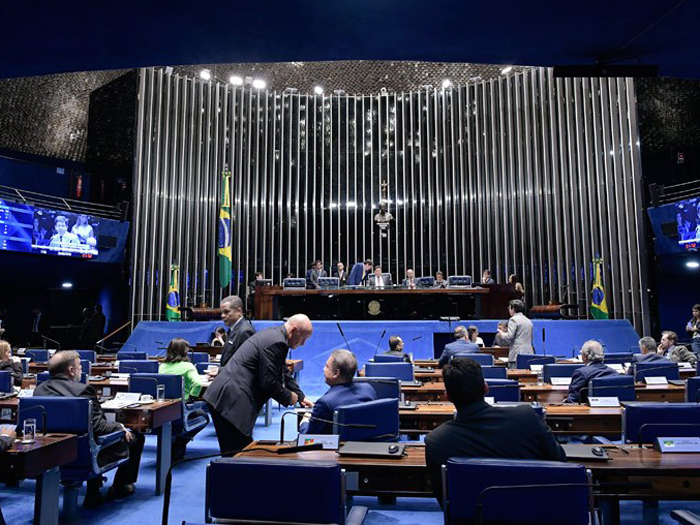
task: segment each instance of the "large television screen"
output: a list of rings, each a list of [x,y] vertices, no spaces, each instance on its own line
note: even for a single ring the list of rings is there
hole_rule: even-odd
[[[122,260],[128,231],[128,223],[88,215],[37,207],[0,200],[0,250],[12,251],[88,259],[103,262],[118,262]]]
[[[678,234],[678,243],[688,248],[697,248],[700,241],[700,198],[696,198],[680,201],[675,204],[676,217]]]

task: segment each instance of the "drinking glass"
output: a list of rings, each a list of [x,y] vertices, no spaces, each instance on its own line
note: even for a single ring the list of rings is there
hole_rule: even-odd
[[[32,418],[24,419],[23,432],[23,436],[22,443],[32,443],[35,441],[36,427],[36,419]]]
[[[164,402],[165,398],[165,385],[159,384],[158,383],[156,394],[157,392],[157,396],[156,398],[158,403]]]

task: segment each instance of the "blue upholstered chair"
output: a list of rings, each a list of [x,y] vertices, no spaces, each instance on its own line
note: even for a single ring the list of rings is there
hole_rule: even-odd
[[[631,363],[633,359],[634,354],[631,352],[622,352],[620,353],[605,353],[604,358],[604,364],[608,365],[611,364],[618,364]]]
[[[368,362],[365,366],[365,373],[366,377],[393,377],[403,381],[414,381],[413,364],[411,363],[374,363]]]
[[[300,461],[260,458],[224,458],[211,462],[207,468],[206,483],[205,515],[208,522],[214,520],[243,522],[288,523],[333,523],[349,525],[360,525],[368,511],[366,507],[354,507],[346,517],[344,471],[337,462]],[[313,504],[300,504],[295,491],[290,491],[288,487],[302,487],[313,495]],[[260,498],[261,493],[275,494],[274,499],[262,505]]]
[[[188,355],[190,362],[196,365],[198,363],[209,363],[210,359],[210,356],[208,352],[189,352]]]
[[[458,287],[464,287],[471,286],[472,282],[471,276],[467,275],[455,275],[451,276],[448,276],[447,281],[447,288]]]
[[[29,363],[31,359],[27,357],[21,357],[20,359],[22,367],[22,371],[24,375],[29,373]]]
[[[652,362],[646,363],[642,362],[633,364],[635,372],[634,377],[637,382],[643,382],[645,377],[665,377],[669,380],[679,380],[679,368],[676,363],[662,364]]]
[[[11,371],[7,371],[3,370],[4,371],[0,371],[0,393],[8,393],[13,392],[13,377]]]
[[[92,363],[87,359],[85,359],[81,358],[80,360],[81,368],[83,372],[89,375],[91,370],[91,367]]]
[[[623,442],[636,443],[653,443],[656,437],[700,437],[700,405],[685,403],[635,403],[627,403],[623,411],[622,427],[623,435]]]
[[[489,391],[487,396],[493,397],[496,402],[509,401],[507,402],[520,401],[520,389],[519,382],[515,380],[501,379],[486,379],[486,382],[489,387]]]
[[[44,363],[48,362],[49,358],[49,351],[45,349],[29,349],[25,351],[25,357],[29,357],[32,362],[39,363]]]
[[[146,360],[148,356],[146,352],[132,351],[127,351],[119,350],[116,355],[118,360]]]
[[[375,391],[377,399],[400,399],[401,395],[401,387],[399,379],[387,377],[356,377],[353,382],[365,382],[370,384]]]
[[[388,355],[380,354],[375,354],[372,360],[376,363],[400,363],[404,362],[403,356]]]
[[[471,359],[476,362],[482,366],[494,366],[494,360],[492,354],[474,353],[459,353],[452,356],[452,359],[467,358]]]
[[[81,360],[87,360],[91,363],[95,363],[96,361],[96,352],[93,350],[76,350],[76,351],[79,355]]]
[[[507,379],[507,371],[506,367],[502,366],[482,366],[482,372],[485,379]]]
[[[687,379],[685,392],[686,398],[686,402],[695,403],[700,402],[700,376],[696,376]]]
[[[337,407],[333,415],[333,433],[339,435],[340,441],[398,441],[399,435],[399,424],[398,399],[382,399],[378,400]]]
[[[635,382],[633,377],[628,375],[593,378],[589,383],[589,392],[588,397],[616,397],[621,401],[635,401],[636,397]]]
[[[198,373],[201,374],[205,374],[208,368],[211,366],[219,367],[219,365],[215,363],[207,362],[198,362],[200,363],[195,363],[195,369],[196,367]]]
[[[556,360],[554,356],[547,355],[531,354],[518,354],[516,358],[516,369],[530,369],[530,364],[538,365],[553,364]]]
[[[119,431],[97,437],[93,436],[92,419],[92,400],[87,398],[54,396],[48,397],[20,397],[18,415],[18,428],[22,428],[25,419],[34,418],[37,422],[37,431],[44,431],[52,433],[76,434],[78,438],[78,454],[76,460],[60,467],[61,484],[65,485],[63,500],[63,515],[68,520],[74,519],[77,509],[78,491],[83,482],[98,476],[117,467],[129,458],[124,458],[102,465],[98,464],[98,454],[102,460],[105,456],[100,454],[103,450],[120,442],[125,432]],[[46,425],[44,428],[42,415],[45,415]]]
[[[119,360],[119,373],[157,373],[159,368],[159,361],[151,360],[143,359],[145,360]]]
[[[560,364],[548,363],[543,365],[543,378],[546,383],[551,383],[551,377],[566,377],[570,378],[577,369],[581,368],[586,365],[580,364]]]
[[[37,374],[36,379],[36,384],[38,385],[50,379],[51,377],[49,372],[45,371]],[[82,372],[80,382],[84,384],[88,384],[88,373]]]
[[[584,466],[559,462],[528,460],[450,458],[443,467],[443,492],[445,523],[466,523],[562,525],[588,525],[596,522],[594,513],[590,474]]]

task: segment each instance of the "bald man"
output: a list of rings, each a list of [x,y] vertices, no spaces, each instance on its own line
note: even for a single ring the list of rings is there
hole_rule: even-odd
[[[311,322],[308,317],[302,314],[298,314],[291,317],[284,325],[263,330],[255,334],[245,341],[221,370],[205,393],[204,398],[209,404],[221,452],[225,454],[244,448],[252,441],[252,433],[258,413],[270,398],[286,406],[294,405],[298,402],[305,407],[312,407],[313,403],[307,400],[296,381],[286,371],[286,359],[288,350],[302,346],[312,334],[313,330]]]

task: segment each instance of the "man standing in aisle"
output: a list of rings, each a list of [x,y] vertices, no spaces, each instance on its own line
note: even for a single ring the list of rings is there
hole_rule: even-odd
[[[509,301],[508,310],[510,317],[506,330],[503,330],[499,325],[499,330],[501,330],[501,340],[509,345],[509,364],[511,368],[515,366],[518,354],[533,354],[533,323],[524,315],[525,307],[524,302],[518,299]]]
[[[368,281],[370,273],[372,270],[373,264],[372,260],[367,259],[363,262],[355,263],[351,271],[346,284],[353,286],[361,285],[366,285]]]
[[[227,329],[227,336],[226,341],[222,349],[220,366],[224,367],[243,343],[255,333],[255,330],[250,322],[243,316],[243,303],[239,296],[232,295],[224,298],[220,303],[221,317]]]

